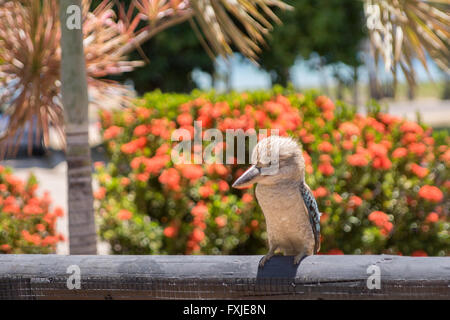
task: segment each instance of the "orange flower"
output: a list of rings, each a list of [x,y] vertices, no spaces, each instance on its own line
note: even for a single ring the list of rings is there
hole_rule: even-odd
[[[0,246],[0,249],[5,252],[8,252],[12,249],[10,245],[8,244],[4,244]]]
[[[417,134],[421,134],[423,133],[423,129],[418,123],[411,121],[406,121],[401,125],[400,129],[403,133],[410,132],[416,133]]]
[[[199,189],[199,193],[202,198],[207,198],[213,195],[214,195],[214,191],[212,187],[210,185],[206,185],[204,186],[200,186]]]
[[[106,188],[104,187],[99,187],[99,189],[95,192],[94,193],[94,198],[98,200],[100,200],[104,199],[104,198],[106,194]]]
[[[425,144],[421,143],[413,143],[409,145],[408,148],[410,152],[415,154],[419,156],[421,156],[425,153],[426,149],[426,148]]]
[[[344,122],[339,126],[339,130],[343,132],[346,137],[350,137],[354,135],[359,136],[360,134],[360,130],[358,127],[358,126],[351,122]]]
[[[193,120],[192,116],[188,113],[185,113],[178,115],[177,120],[180,126],[184,126],[191,125],[193,121]]]
[[[426,221],[429,222],[434,223],[438,221],[439,219],[439,215],[435,212],[431,212],[431,214],[430,212],[426,218]]]
[[[417,250],[413,252],[412,252],[411,256],[418,257],[425,257],[429,255],[424,251],[422,250]]]
[[[366,156],[360,153],[358,153],[351,155],[347,156],[347,161],[351,166],[362,167],[367,165],[368,164],[368,160]]]
[[[253,196],[247,193],[245,193],[242,198],[242,201],[245,203],[249,203],[253,201]]]
[[[117,137],[123,130],[123,128],[116,126],[111,126],[104,131],[103,136],[104,139],[107,140],[113,139]]]
[[[425,185],[420,188],[418,195],[422,198],[431,202],[433,202],[437,203],[443,200],[443,195],[442,191],[438,188],[434,186],[426,185]]]
[[[388,215],[381,211],[373,211],[373,212],[369,214],[368,219],[372,222],[379,227],[383,227],[385,224],[389,222],[389,218]]]
[[[352,195],[349,200],[349,206],[353,208],[356,208],[362,205],[363,201],[361,198],[355,195]]]
[[[221,228],[225,226],[226,226],[227,222],[227,217],[224,215],[220,216],[219,216],[215,218],[215,222],[219,228]]]
[[[180,180],[180,176],[178,172],[175,168],[170,168],[165,170],[164,170],[159,177],[159,182],[163,184],[168,186],[168,188],[176,191],[180,189],[180,185],[179,184]]]
[[[225,192],[229,190],[229,184],[224,180],[220,180],[218,183],[219,190],[222,192]]]
[[[125,209],[122,209],[118,212],[117,217],[118,219],[123,221],[131,219],[133,214],[129,211]]]
[[[407,154],[408,153],[406,148],[401,147],[396,149],[395,149],[392,154],[392,157],[396,159],[405,157]]]
[[[200,178],[204,175],[203,170],[203,168],[199,165],[188,164],[182,166],[181,173],[183,177],[194,182]]]
[[[378,169],[388,170],[389,169],[392,167],[392,162],[386,157],[377,157],[373,159],[373,163],[372,164],[373,168]]]
[[[326,253],[329,255],[344,255],[343,251],[339,249],[331,249]]]
[[[203,217],[208,213],[208,209],[206,205],[202,202],[199,202],[192,208],[191,213],[194,217],[199,216]]]
[[[429,171],[427,168],[424,168],[414,163],[412,164],[411,165],[411,171],[420,178],[423,178],[428,175]]]
[[[142,124],[136,127],[133,132],[134,135],[140,137],[138,136],[143,136],[147,134],[148,132],[148,127],[146,125]]]
[[[192,233],[192,240],[198,243],[199,242],[201,242],[205,237],[204,231],[199,228],[195,228]]]
[[[120,184],[125,187],[126,186],[128,186],[131,182],[131,180],[127,177],[122,177],[120,181]]]
[[[342,198],[339,194],[335,193],[333,193],[333,199],[336,203],[340,203],[342,202]]]
[[[178,233],[178,228],[172,224],[164,229],[163,233],[166,237],[171,238],[175,237]]]
[[[328,193],[327,189],[324,187],[321,187],[317,188],[318,189],[312,191],[315,198],[325,197]]]
[[[323,142],[318,145],[318,149],[319,151],[328,153],[332,151],[333,149],[333,145],[329,142],[327,141],[325,141]]]
[[[333,174],[334,172],[334,167],[328,162],[323,163],[319,164],[318,169],[324,176],[329,176]]]

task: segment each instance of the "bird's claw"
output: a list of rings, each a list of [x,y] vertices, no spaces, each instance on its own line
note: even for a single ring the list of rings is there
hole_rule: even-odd
[[[261,259],[259,263],[259,267],[262,268],[264,267],[265,263],[273,257],[273,254],[268,254],[266,255]]]
[[[294,264],[296,265],[300,263],[302,259],[306,256],[306,254],[302,252],[303,253],[301,253],[296,256],[295,256],[294,260]]]

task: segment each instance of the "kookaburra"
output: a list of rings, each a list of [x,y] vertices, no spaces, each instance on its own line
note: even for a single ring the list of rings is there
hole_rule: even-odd
[[[265,217],[268,237],[269,251],[260,262],[261,268],[278,250],[287,255],[295,255],[294,263],[298,264],[304,256],[316,254],[320,248],[320,213],[315,199],[305,180],[305,164],[301,149],[294,139],[276,136],[270,136],[260,141],[253,150],[251,160],[252,166],[246,171],[234,182],[233,187],[238,188],[244,188],[256,183],[256,197]]]

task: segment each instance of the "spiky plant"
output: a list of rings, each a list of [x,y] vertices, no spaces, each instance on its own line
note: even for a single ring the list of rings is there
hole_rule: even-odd
[[[0,151],[2,158],[6,153],[15,154],[26,127],[30,128],[28,132],[28,152],[31,152],[34,127],[37,133],[36,138],[43,134],[45,145],[49,143],[49,128],[53,125],[61,140],[64,141],[64,119],[60,96],[60,62],[61,58],[60,41],[61,35],[58,14],[58,0],[39,1],[35,0],[24,0],[22,1],[5,1],[0,3],[0,81],[2,88],[0,92],[0,105],[5,105],[5,113],[8,118],[8,128],[0,134]],[[86,63],[89,87],[99,94],[114,95],[122,100],[127,97],[126,88],[120,84],[102,79],[105,76],[129,71],[142,63],[135,61],[127,61],[126,55],[114,53],[120,47],[126,45],[135,35],[131,32],[122,33],[123,27],[114,14],[111,1],[103,1],[92,13],[87,10],[90,4],[90,0],[84,0],[83,5],[83,27]]]
[[[450,5],[448,0],[436,0],[432,1],[414,0],[365,0],[365,11],[371,44],[373,49],[375,61],[379,56],[383,58],[386,70],[392,72],[396,83],[399,68],[402,70],[410,86],[415,87],[416,79],[413,62],[416,57],[428,72],[427,55],[432,58],[441,69],[448,73],[450,56],[448,40],[450,33]]]
[[[92,12],[88,10],[91,0],[83,0],[83,32],[87,74],[90,94],[96,93],[97,101],[104,101],[104,97],[126,101],[129,94],[125,87],[115,82],[103,79],[106,76],[130,71],[135,67],[143,63],[138,61],[128,61],[126,55],[159,32],[173,25],[189,20],[211,57],[218,55],[225,56],[232,53],[231,43],[246,56],[254,60],[260,49],[258,45],[264,43],[264,36],[272,27],[266,16],[275,21],[280,22],[269,6],[290,8],[281,1],[275,0],[240,0],[236,1],[184,0],[133,0],[127,11],[118,0],[104,0]],[[6,107],[5,113],[8,117],[8,127],[0,136],[0,157],[7,153],[14,154],[18,148],[20,140],[28,125],[28,151],[31,152],[34,125],[37,139],[42,131],[45,145],[49,144],[49,129],[52,125],[64,143],[64,125],[62,108],[60,98],[60,28],[57,14],[58,0],[25,0],[19,1],[5,0],[0,2],[0,79],[3,89],[0,93],[0,107],[3,103]],[[118,18],[112,9],[114,4],[118,4],[120,13]],[[146,25],[138,29],[139,21],[148,20]],[[200,27],[207,40],[203,39],[194,19]],[[241,24],[242,28],[237,27],[233,17]]]

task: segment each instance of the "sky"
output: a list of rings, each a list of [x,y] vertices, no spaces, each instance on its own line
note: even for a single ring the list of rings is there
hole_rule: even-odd
[[[249,61],[238,54],[230,58],[228,65],[223,59],[218,59],[216,68],[221,72],[225,72],[231,69],[231,88],[237,91],[264,89],[271,87],[270,75],[265,71],[259,68]],[[316,88],[321,86],[321,73],[311,69],[306,61],[302,60],[297,60],[291,71],[292,82],[296,88]],[[212,80],[209,75],[198,70],[193,73],[194,79],[201,89],[210,90],[212,86]],[[430,81],[426,71],[417,59],[414,63],[418,78],[418,82],[425,82]],[[435,64],[430,60],[428,62],[431,76],[434,81],[438,81],[443,79],[443,74]],[[358,69],[359,78],[362,83],[366,83],[368,78],[366,66],[363,66]],[[332,67],[325,67],[325,76],[327,79],[328,85],[332,86],[334,82],[332,75]],[[386,73],[383,65],[380,65],[380,75],[382,79],[388,79],[391,77],[390,73]],[[222,82],[217,85],[215,89],[220,91],[225,89],[225,83]],[[399,82],[406,82],[402,73],[399,77]],[[345,66],[338,66],[342,70],[349,68]]]

